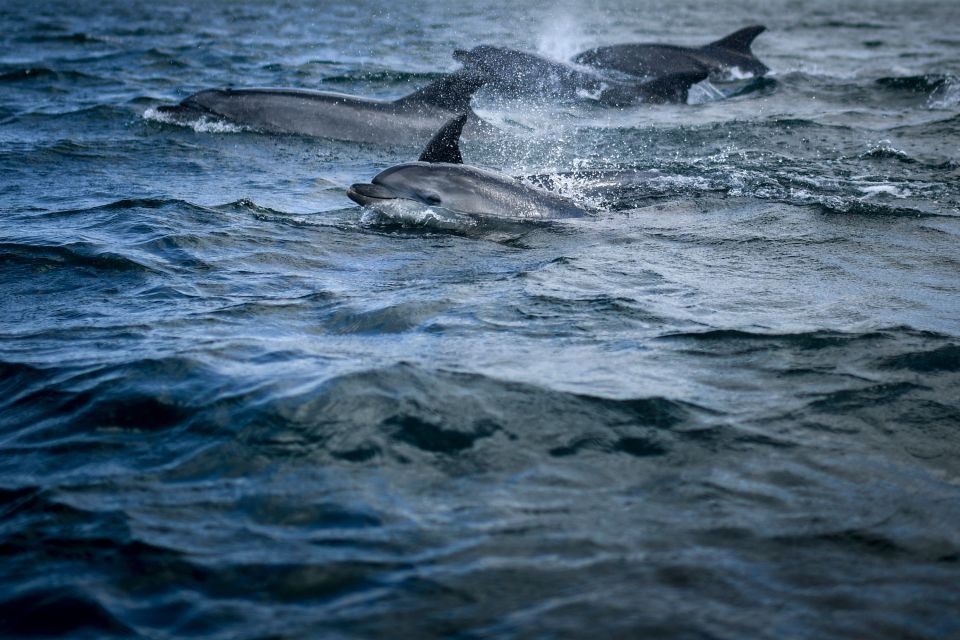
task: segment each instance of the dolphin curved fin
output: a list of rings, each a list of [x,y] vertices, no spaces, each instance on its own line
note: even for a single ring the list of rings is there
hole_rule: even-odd
[[[725,37],[706,45],[708,47],[713,47],[722,48],[746,54],[751,54],[751,45],[754,39],[767,28],[762,25],[752,25],[739,30]]]
[[[462,157],[459,147],[459,140],[463,127],[469,115],[465,113],[446,123],[430,140],[419,158],[420,162],[462,164]]]
[[[394,102],[399,105],[420,104],[427,104],[448,110],[455,113],[462,113],[469,109],[472,96],[487,80],[486,76],[477,72],[461,70],[447,75],[420,89]]]

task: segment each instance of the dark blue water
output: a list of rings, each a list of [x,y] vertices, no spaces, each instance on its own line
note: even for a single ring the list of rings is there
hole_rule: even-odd
[[[960,635],[960,159],[960,4],[945,2],[681,3],[591,2],[521,7],[514,3],[272,2],[0,2],[0,637],[276,638],[954,638]],[[608,110],[587,103],[529,104],[476,95],[474,110],[506,133],[500,140],[464,142],[466,161],[517,175],[556,174],[561,192],[602,212],[584,221],[453,228],[381,218],[350,203],[343,189],[419,153],[420,144],[362,144],[267,134],[209,120],[182,127],[158,120],[154,109],[209,86],[293,86],[397,98],[456,68],[451,51],[486,42],[565,59],[591,46],[634,40],[703,44],[753,22],[768,25],[753,50],[774,72],[742,95],[718,101],[706,86],[687,104]],[[636,179],[589,185],[565,177],[573,169],[637,170]]]

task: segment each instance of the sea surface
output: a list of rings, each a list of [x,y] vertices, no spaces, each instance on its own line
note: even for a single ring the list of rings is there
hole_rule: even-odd
[[[920,1],[452,2],[0,0],[0,637],[129,638],[560,638],[807,639],[960,638],[960,2]],[[479,91],[473,108],[504,135],[461,145],[466,162],[517,176],[553,175],[553,188],[600,213],[577,221],[439,225],[434,219],[394,220],[356,206],[344,196],[345,187],[419,155],[421,144],[365,144],[265,133],[207,118],[185,126],[163,121],[155,109],[206,87],[286,86],[396,99],[457,68],[452,49],[497,43],[565,60],[594,45],[648,41],[701,45],[749,24],[767,25],[752,49],[774,71],[765,79],[739,79],[743,92],[721,100],[723,84],[699,86],[687,104],[607,109],[591,103],[501,100]],[[570,172],[609,169],[617,179],[586,184]]]

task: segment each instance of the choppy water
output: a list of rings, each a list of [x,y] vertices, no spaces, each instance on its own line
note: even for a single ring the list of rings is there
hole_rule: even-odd
[[[950,638],[960,634],[960,36],[960,5],[945,2],[770,2],[648,4],[608,1],[522,8],[510,3],[334,4],[289,2],[4,2],[0,18],[0,635],[163,638],[398,637]],[[152,109],[209,86],[297,86],[396,98],[456,67],[451,50],[487,41],[565,58],[591,46],[646,39],[699,45],[753,22],[769,26],[753,49],[775,72],[739,98],[614,111],[581,105],[503,104],[478,94],[474,108],[508,135],[462,146],[468,161],[516,175],[555,173],[563,192],[604,212],[592,220],[446,230],[380,220],[348,202],[343,188],[418,154],[418,146],[357,144],[259,133],[213,123],[184,128],[149,118]],[[634,180],[591,186],[559,175],[575,169],[637,170]]]

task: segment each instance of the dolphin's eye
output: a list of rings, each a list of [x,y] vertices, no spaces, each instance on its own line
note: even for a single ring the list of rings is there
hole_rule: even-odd
[[[431,193],[426,194],[421,194],[421,198],[426,204],[431,205],[440,205],[442,201],[438,194]]]

